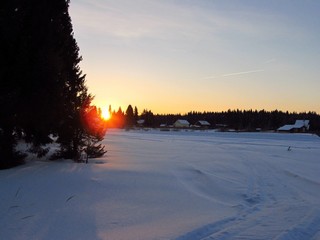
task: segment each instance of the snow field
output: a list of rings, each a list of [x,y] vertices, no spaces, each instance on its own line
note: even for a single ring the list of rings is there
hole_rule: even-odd
[[[320,239],[320,138],[313,135],[302,134],[250,133],[221,133],[209,131],[177,132],[109,130],[104,141],[108,152],[104,158],[91,160],[89,164],[77,164],[66,161],[57,162],[33,161],[14,169],[0,171],[0,239],[97,239],[120,240],[135,239],[139,240],[162,239],[184,240],[211,239]]]

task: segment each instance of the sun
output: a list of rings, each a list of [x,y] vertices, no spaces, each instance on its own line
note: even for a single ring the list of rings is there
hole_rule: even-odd
[[[111,117],[110,113],[108,108],[104,107],[106,108],[102,108],[101,111],[101,117],[105,120],[109,120]]]

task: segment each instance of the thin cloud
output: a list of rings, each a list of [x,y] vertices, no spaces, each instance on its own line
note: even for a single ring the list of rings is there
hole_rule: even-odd
[[[129,0],[115,1],[89,0],[71,2],[70,8],[74,24],[90,33],[99,34],[111,37],[135,39],[145,37],[182,37],[178,34],[183,34],[189,39],[193,39],[199,36],[198,39],[208,39],[210,36],[215,39],[217,35],[227,32],[234,32],[252,36],[263,36],[267,33],[268,38],[275,30],[275,24],[271,24],[270,16],[260,13],[241,11],[237,14],[233,12],[229,15],[222,14],[219,10],[225,4],[212,5],[209,9],[197,4],[197,1],[191,1],[192,5],[184,4],[179,4],[168,1],[150,1],[142,0],[133,2]],[[251,17],[260,21],[258,25],[251,21]],[[277,21],[277,28],[281,21]],[[280,34],[284,32],[281,28]]]

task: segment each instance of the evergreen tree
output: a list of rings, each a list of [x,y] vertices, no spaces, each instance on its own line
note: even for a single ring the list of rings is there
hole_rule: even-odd
[[[138,120],[139,116],[138,113],[138,109],[135,105],[134,110],[134,124],[136,124]]]
[[[133,109],[131,105],[130,104],[127,108],[125,118],[125,123],[126,127],[130,128],[133,127],[133,126],[135,122],[134,113]]]
[[[123,128],[125,123],[125,114],[122,110],[121,107],[119,107],[117,112],[114,112],[113,116],[113,120],[115,125],[115,127],[119,128]]]
[[[59,133],[58,141],[61,146],[60,150],[52,158],[65,158],[72,159],[76,161],[80,161],[81,153],[84,152],[87,154],[87,157],[100,157],[105,153],[104,146],[98,143],[103,139],[106,131],[106,122],[102,119],[101,115],[101,111],[94,106],[90,106],[91,98],[88,98],[81,107],[75,110],[76,114],[74,115],[72,114],[67,117],[65,122],[61,126]]]
[[[110,104],[108,110],[110,117],[112,117],[112,108]]]
[[[84,136],[82,137],[82,141],[84,141],[85,151],[88,157],[100,157],[106,153],[105,149],[103,148],[105,147],[98,143],[102,141],[104,136],[106,132],[106,123],[101,116],[101,111],[99,108],[98,110],[96,106],[90,106],[88,107],[83,109],[81,113],[82,119],[82,126],[84,126]]]
[[[62,63],[61,76],[63,80],[63,84],[60,99],[61,103],[58,105],[60,109],[58,118],[61,120],[57,127],[58,141],[61,145],[61,149],[59,153],[60,157],[73,159],[77,161],[85,147],[91,146],[91,155],[94,156],[94,149],[96,150],[98,155],[104,151],[102,145],[96,146],[96,145],[103,137],[106,129],[101,129],[100,132],[94,131],[88,131],[88,127],[84,124],[83,115],[90,111],[92,112],[92,105],[91,107],[92,96],[87,93],[87,88],[85,84],[85,75],[83,75],[80,69],[79,64],[82,59],[79,55],[79,49],[73,35],[71,20],[68,13],[68,5],[69,1],[59,0],[65,3],[60,5],[61,9],[58,12],[60,13],[59,24],[61,28],[59,32],[60,40],[60,45],[58,46],[61,52],[61,61]],[[96,119],[92,119],[95,123],[97,122],[98,114],[95,115]],[[100,120],[101,118],[101,114],[99,114]]]
[[[145,119],[144,126],[149,127],[154,127],[155,125],[155,120],[154,115],[151,110],[149,110],[145,109],[141,115],[142,119],[144,119],[144,121]]]
[[[73,35],[71,20],[68,12],[69,0],[44,1],[40,0],[4,0],[0,6],[0,80],[1,84],[0,93],[0,106],[3,112],[0,116],[0,168],[16,164],[21,162],[23,155],[15,150],[16,140],[22,137],[27,141],[32,143],[31,151],[37,153],[39,157],[43,155],[49,150],[41,146],[50,142],[49,133],[58,135],[61,146],[61,156],[77,159],[83,144],[84,128],[81,115],[90,105],[92,97],[88,93],[85,84],[85,77],[80,70],[79,65],[81,58],[79,54],[79,49]]]
[[[0,80],[0,107],[1,111],[0,118],[0,168],[10,167],[22,163],[24,155],[15,150],[17,140],[21,135],[21,128],[18,124],[21,120],[22,117],[19,110],[21,107],[23,100],[23,96],[27,86],[29,72],[28,67],[30,64],[30,50],[31,48],[28,43],[30,38],[28,26],[28,10],[26,7],[24,2],[20,0],[4,0],[0,6]]]

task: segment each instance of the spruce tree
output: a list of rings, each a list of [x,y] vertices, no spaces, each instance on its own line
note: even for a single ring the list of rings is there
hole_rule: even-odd
[[[1,111],[0,118],[0,168],[7,168],[19,164],[23,162],[24,155],[14,149],[21,134],[21,130],[17,123],[19,119],[18,112],[19,107],[21,104],[21,97],[23,90],[24,84],[23,82],[25,79],[23,75],[26,71],[27,67],[25,64],[28,50],[24,45],[23,39],[26,37],[24,29],[25,19],[25,13],[23,10],[23,3],[19,0],[4,0],[0,5],[0,87],[0,107]]]
[[[133,127],[134,123],[135,123],[134,116],[134,111],[131,105],[130,104],[127,108],[125,116],[125,123],[127,128],[129,128]]]
[[[138,120],[139,116],[138,113],[138,109],[135,105],[134,110],[134,124],[136,124]]]
[[[79,65],[81,58],[79,54],[79,49],[73,35],[71,20],[68,12],[69,0],[4,0],[0,7],[0,81],[1,85],[0,92],[0,107],[2,111],[0,118],[0,168],[18,164],[22,161],[23,155],[14,149],[18,139],[23,138],[32,144],[31,151],[42,157],[48,150],[43,145],[52,141],[48,134],[58,135],[61,146],[60,156],[77,159],[84,144],[85,130],[81,115],[89,106],[92,99],[85,84],[85,76],[81,71]]]
[[[60,77],[62,80],[62,88],[60,88],[58,102],[59,114],[58,119],[60,120],[58,125],[56,125],[56,130],[61,148],[58,154],[59,157],[73,159],[78,161],[82,151],[90,149],[90,156],[98,156],[104,154],[104,149],[101,145],[97,145],[99,141],[101,141],[106,129],[94,119],[90,119],[96,124],[100,125],[99,132],[100,133],[88,131],[88,126],[84,125],[89,122],[83,122],[84,114],[86,114],[88,109],[92,108],[91,104],[92,96],[88,94],[88,90],[85,84],[85,76],[80,69],[79,64],[82,59],[79,53],[79,48],[73,35],[71,19],[68,13],[68,9],[69,1],[59,0],[60,4],[55,5],[58,6],[56,23],[57,29],[56,33],[57,41],[57,50],[61,53],[59,54],[61,66]]]

